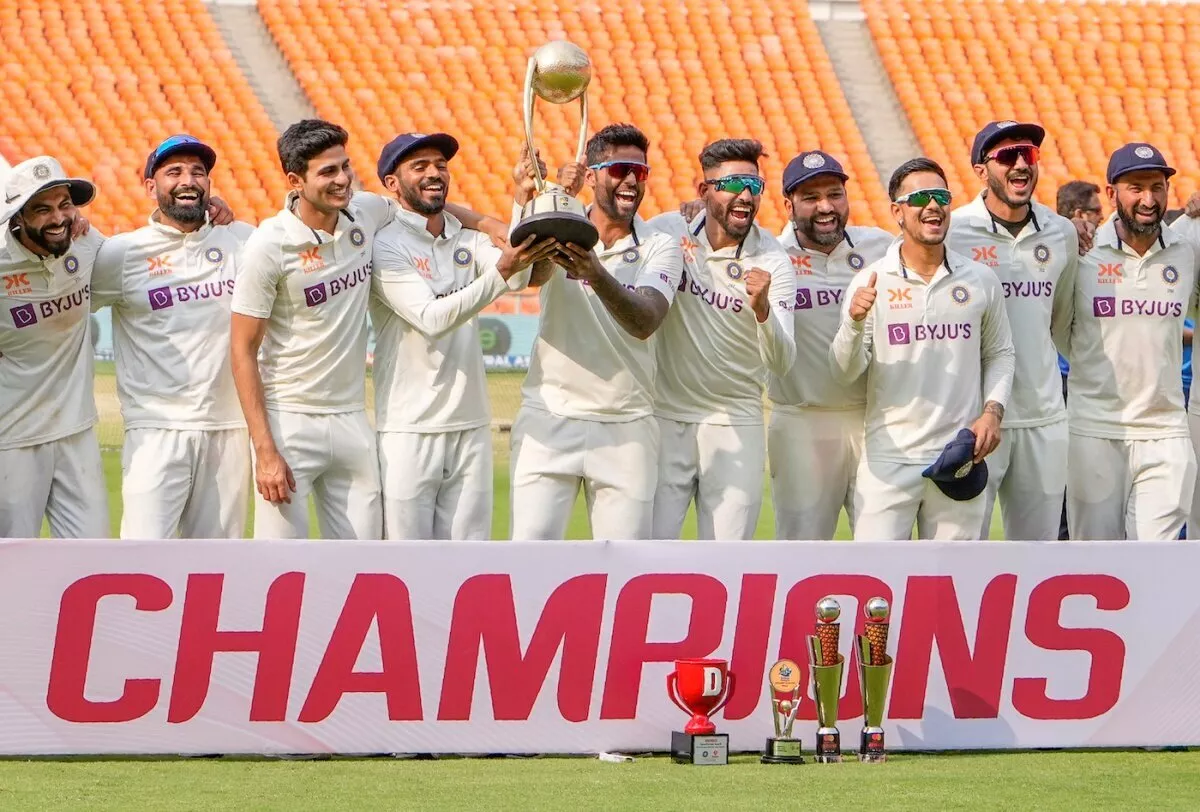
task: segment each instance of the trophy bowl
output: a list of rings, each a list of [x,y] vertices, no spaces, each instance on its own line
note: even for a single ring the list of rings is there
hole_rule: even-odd
[[[586,90],[591,78],[591,62],[585,51],[577,45],[565,40],[550,41],[538,48],[532,56],[533,68],[532,87],[537,96],[550,103],[563,104],[580,97]]]

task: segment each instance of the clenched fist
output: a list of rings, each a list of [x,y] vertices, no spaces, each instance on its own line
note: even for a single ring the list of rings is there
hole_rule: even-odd
[[[875,287],[877,282],[877,272],[872,272],[867,285],[856,290],[850,303],[849,314],[854,321],[859,322],[865,319],[875,303],[877,292]]]
[[[771,277],[769,273],[759,268],[752,268],[747,273],[745,279],[745,286],[751,307],[759,323],[765,323],[770,314],[769,293],[771,282]]]
[[[587,168],[578,162],[570,162],[558,170],[557,182],[572,196],[577,196],[584,186]]]

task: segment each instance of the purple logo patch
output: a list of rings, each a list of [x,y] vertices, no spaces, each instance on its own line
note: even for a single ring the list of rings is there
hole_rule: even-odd
[[[810,289],[806,288],[798,288],[796,294],[795,305],[796,309],[810,309],[813,307],[811,293]]]
[[[909,324],[905,323],[887,325],[888,329],[889,343],[893,345],[900,344],[909,344],[911,341],[911,329]]]
[[[33,325],[37,322],[37,317],[33,304],[27,303],[10,309],[10,314],[17,329]]]
[[[1099,318],[1103,318],[1114,317],[1116,312],[1116,297],[1094,297],[1093,304],[1093,309],[1094,317]]]
[[[326,283],[322,282],[304,289],[306,303],[308,307],[313,307],[324,303],[327,299]]]
[[[174,305],[174,298],[170,287],[166,286],[148,290],[148,296],[151,309],[155,311],[171,307]]]

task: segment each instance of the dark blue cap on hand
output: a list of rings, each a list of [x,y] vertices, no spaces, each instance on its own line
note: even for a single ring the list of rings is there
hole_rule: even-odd
[[[1108,184],[1115,183],[1120,176],[1127,173],[1148,169],[1162,171],[1168,179],[1177,172],[1169,166],[1159,150],[1147,143],[1138,142],[1124,145],[1115,151],[1110,158],[1106,175]]]
[[[381,182],[389,175],[393,173],[400,162],[406,155],[420,148],[431,147],[438,149],[448,161],[452,159],[459,149],[459,144],[455,138],[445,133],[426,134],[418,133],[406,133],[396,137],[382,149],[377,168],[378,176]]]
[[[848,179],[841,164],[829,154],[819,150],[813,150],[804,152],[792,159],[785,168],[782,180],[783,192],[785,196],[791,193],[794,188],[814,177],[821,175],[831,175],[839,178],[844,181]]]
[[[983,492],[987,485],[988,473],[986,462],[973,463],[976,435],[969,429],[964,428],[959,431],[954,440],[946,445],[937,460],[923,471],[923,476],[931,479],[946,496],[957,501],[969,501]]]
[[[983,164],[987,153],[992,146],[1002,140],[1009,139],[1027,139],[1036,146],[1040,148],[1045,138],[1045,129],[1036,123],[1005,120],[990,122],[979,131],[974,139],[971,151],[971,159],[972,165]]]

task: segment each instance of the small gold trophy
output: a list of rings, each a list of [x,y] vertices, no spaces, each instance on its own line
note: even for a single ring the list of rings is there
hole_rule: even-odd
[[[767,739],[761,762],[765,764],[803,764],[801,740],[792,737],[792,729],[800,705],[801,693],[801,674],[799,666],[793,661],[784,659],[777,662],[771,667],[768,677],[768,695],[772,706],[775,735]]]

